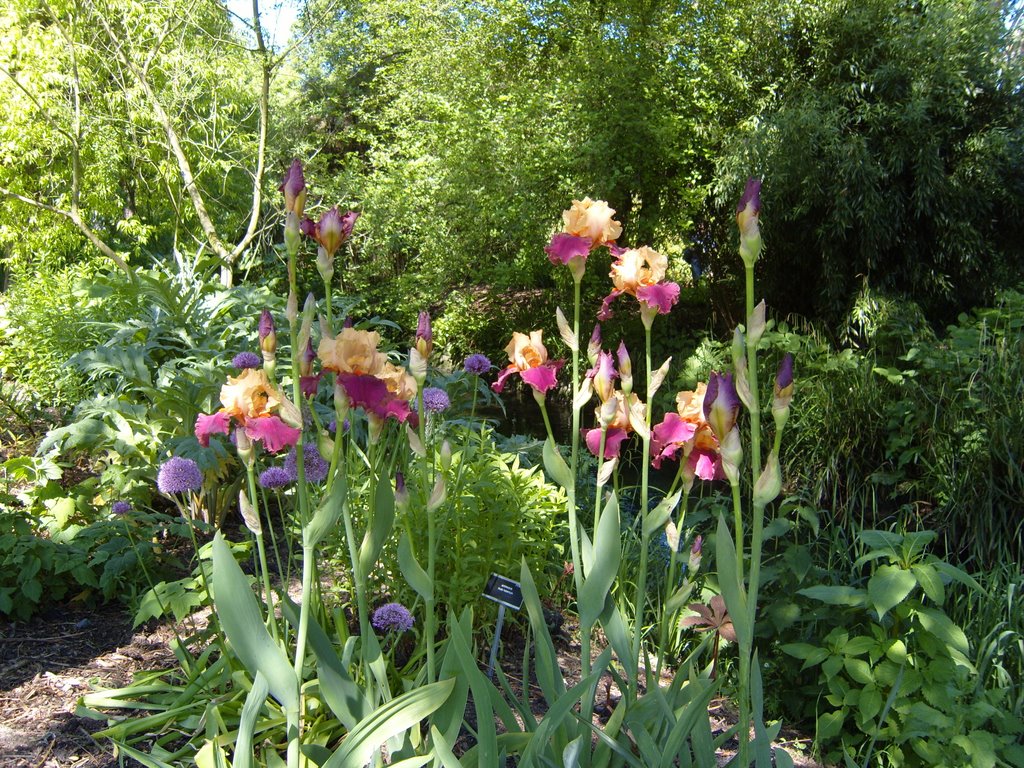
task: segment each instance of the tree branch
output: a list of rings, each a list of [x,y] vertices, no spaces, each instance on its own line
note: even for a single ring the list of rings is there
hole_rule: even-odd
[[[0,195],[13,199],[33,207],[61,216],[70,220],[89,241],[105,256],[113,261],[127,276],[132,276],[133,272],[122,256],[101,239],[97,233],[89,227],[77,212],[65,210],[24,195],[12,191],[0,186]]]

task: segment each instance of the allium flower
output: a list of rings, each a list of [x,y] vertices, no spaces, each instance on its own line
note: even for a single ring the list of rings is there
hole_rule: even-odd
[[[303,465],[305,478],[309,483],[320,484],[326,479],[329,469],[329,465],[321,455],[314,444],[308,443],[303,445],[304,455]],[[294,447],[286,456],[283,467],[288,476],[290,481],[295,481],[297,477],[297,454]]]
[[[274,466],[266,469],[258,475],[258,481],[261,487],[269,489],[275,489],[283,487],[294,481],[294,477],[289,474],[288,471],[281,467]]]
[[[244,351],[235,355],[232,360],[232,366],[237,369],[252,369],[259,368],[262,364],[262,358],[254,353],[249,351]]]
[[[428,387],[423,390],[423,399],[425,411],[429,413],[440,413],[446,411],[451,405],[449,395],[442,389],[434,387]]]
[[[412,629],[414,620],[408,609],[399,603],[392,602],[382,605],[374,611],[371,620],[373,627],[380,632],[402,632]]]
[[[538,394],[544,394],[556,386],[556,377],[564,362],[563,360],[552,361],[548,359],[548,352],[542,342],[542,330],[534,330],[527,336],[516,331],[505,350],[511,363],[499,375],[492,388],[496,392],[501,393],[509,376],[518,373]]]
[[[480,376],[490,371],[492,364],[490,360],[484,355],[479,353],[475,353],[468,356],[464,362],[464,370],[470,374]]]
[[[131,502],[124,500],[118,500],[113,503],[111,507],[112,513],[116,516],[121,516],[126,514],[132,510],[133,506]]]
[[[200,490],[203,483],[202,473],[194,460],[176,456],[170,459],[159,468],[157,479],[157,486],[160,492],[168,495]]]

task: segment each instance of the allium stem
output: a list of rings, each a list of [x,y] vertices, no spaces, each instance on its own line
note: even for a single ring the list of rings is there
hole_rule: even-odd
[[[261,573],[266,603],[268,609],[266,622],[272,637],[276,642],[278,638],[278,630],[275,612],[273,595],[271,585],[262,531],[258,533],[252,532],[256,540]],[[259,516],[257,489],[253,462],[246,462],[249,493],[249,497],[254,503],[254,513]]]

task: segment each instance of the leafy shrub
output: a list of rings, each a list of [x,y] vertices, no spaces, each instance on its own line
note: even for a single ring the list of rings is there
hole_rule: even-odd
[[[183,537],[182,521],[162,515],[136,510],[126,516],[110,517],[109,507],[97,508],[95,481],[87,481],[66,492],[59,484],[61,471],[52,458],[14,457],[0,465],[8,490],[0,495],[0,613],[25,621],[36,612],[68,600],[85,604],[114,599],[132,602],[148,582],[151,574],[158,573],[171,562],[157,553],[163,549],[157,542],[170,536]]]
[[[480,607],[488,603],[481,596],[490,573],[517,576],[524,557],[538,573],[560,571],[564,521],[564,499],[561,492],[546,480],[539,465],[525,466],[518,455],[501,450],[496,446],[490,429],[454,428],[452,432],[453,451],[451,472],[457,479],[448,492],[447,514],[438,519],[438,537],[443,543],[438,550],[435,588],[439,603],[452,615],[457,615],[467,606]],[[413,542],[426,542],[427,532],[425,499],[411,505],[408,521]],[[388,580],[384,585],[388,598],[410,606],[415,602],[415,594],[404,580]],[[399,573],[396,540],[385,547],[381,562],[385,571]]]
[[[804,662],[804,668],[820,667],[818,682],[823,694],[818,703],[817,742],[827,749],[826,758],[833,761],[843,756],[867,763],[878,748],[872,764],[899,766],[959,766],[994,765],[999,760],[1018,766],[1024,759],[1024,750],[1017,741],[1024,730],[1022,723],[1004,710],[1006,689],[987,689],[970,659],[970,647],[965,633],[943,612],[947,584],[953,580],[979,590],[980,586],[963,572],[924,550],[936,535],[928,531],[906,534],[870,530],[859,533],[858,544],[863,553],[839,585],[818,585],[800,590],[800,594],[831,606],[834,629],[821,641],[808,634],[807,642],[786,644],[782,649]],[[807,691],[813,699],[817,690]]]

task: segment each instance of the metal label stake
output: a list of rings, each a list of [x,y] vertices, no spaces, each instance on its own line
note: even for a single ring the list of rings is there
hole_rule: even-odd
[[[495,632],[487,670],[488,679],[493,679],[506,607],[516,610],[521,608],[523,600],[521,587],[519,583],[496,574],[492,573],[489,578],[484,591],[484,596],[499,603]]]

